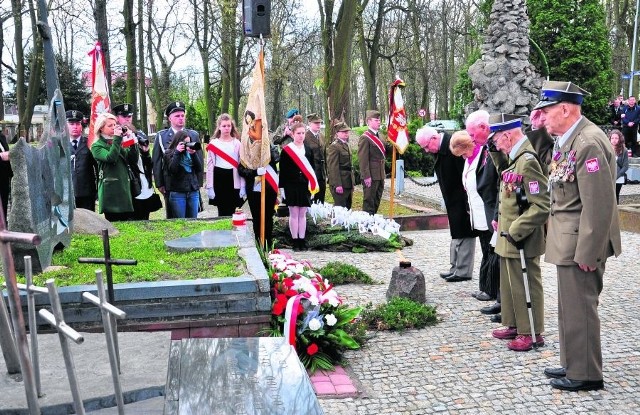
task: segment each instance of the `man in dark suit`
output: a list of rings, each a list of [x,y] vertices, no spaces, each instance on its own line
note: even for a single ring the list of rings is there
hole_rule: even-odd
[[[351,160],[351,152],[348,144],[348,140],[350,128],[346,123],[341,123],[336,126],[336,138],[327,149],[327,168],[330,191],[333,197],[335,205],[345,207],[351,210],[353,189],[355,183]]]
[[[71,151],[71,162],[75,201],[75,207],[95,211],[97,188],[98,166],[94,158],[88,145],[88,138],[83,135],[83,127],[82,122],[85,116],[80,111],[74,110],[66,111],[67,126],[69,130],[69,134]]]
[[[11,179],[13,174],[9,158],[9,146],[6,138],[0,131],[0,197],[2,201],[2,208],[5,216],[5,225],[7,224],[8,212],[8,203],[11,185]]]
[[[475,248],[475,235],[471,226],[467,197],[462,181],[462,174],[464,167],[464,159],[453,155],[450,150],[449,145],[451,137],[448,133],[440,133],[434,128],[426,126],[416,132],[416,142],[427,152],[435,155],[436,161],[434,169],[437,176],[447,212],[452,240],[450,247],[450,259],[451,267],[449,272],[439,274],[448,282],[466,281],[472,279]]]
[[[536,113],[531,116],[532,122],[538,117],[549,133],[557,138],[552,148],[543,136],[529,139],[543,162],[549,163],[551,207],[548,225],[545,260],[556,265],[558,286],[560,361],[562,367],[545,369],[544,374],[552,378],[551,387],[571,391],[600,389],[604,387],[602,371],[602,358],[598,309],[599,295],[603,287],[603,276],[607,257],[621,254],[621,241],[615,193],[615,180],[617,175],[616,156],[610,143],[603,131],[581,114],[581,106],[586,92],[570,82],[545,81],[541,91],[541,101],[535,106]]]
[[[192,142],[199,142],[199,135],[196,131],[185,128],[186,114],[185,104],[181,102],[177,101],[169,104],[165,110],[165,115],[169,123],[170,127],[166,129],[159,131],[156,135],[152,152],[153,176],[155,184],[159,191],[163,194],[165,201],[166,219],[173,218],[174,216],[170,209],[169,196],[170,189],[167,188],[167,183],[168,169],[164,166],[163,159],[164,153],[169,146],[175,134],[179,131],[184,130],[189,136]],[[199,182],[203,184],[203,175],[199,172]],[[200,157],[203,157],[203,153],[200,149]]]
[[[622,126],[622,130],[625,140],[625,144],[627,148],[632,150],[633,157],[638,156],[637,144],[638,124],[640,121],[640,107],[636,104],[636,97],[630,96],[627,101],[627,105],[620,115]]]
[[[313,197],[313,201],[318,201],[324,204],[326,191],[326,178],[325,155],[325,145],[324,138],[321,132],[321,128],[322,118],[317,114],[314,113],[307,116],[308,124],[308,129],[305,135],[304,144],[312,150],[314,170],[319,186],[319,191]]]
[[[378,211],[384,188],[384,184],[386,176],[385,169],[385,159],[386,149],[383,140],[379,137],[380,119],[380,112],[375,110],[367,110],[365,120],[369,129],[359,138],[358,147],[358,154],[360,174],[363,184],[363,211],[367,212],[373,215]]]

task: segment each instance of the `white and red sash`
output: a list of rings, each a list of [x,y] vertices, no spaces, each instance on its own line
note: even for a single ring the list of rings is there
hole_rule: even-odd
[[[277,195],[278,193],[279,181],[279,177],[271,165],[267,165],[266,168],[265,180],[274,191]]]
[[[317,178],[313,169],[307,158],[304,156],[300,157],[296,152],[293,147],[296,144],[291,143],[286,146],[282,150],[286,152],[309,181],[309,190],[311,193],[313,195],[319,191],[319,187]]]
[[[238,168],[239,164],[239,153],[237,156],[226,152],[221,148],[216,146],[212,143],[209,143],[206,148],[217,156],[228,162],[230,164],[236,169]]]
[[[372,141],[375,146],[379,149],[383,156],[384,158],[385,154],[385,147],[382,141],[369,130],[368,130],[364,132],[364,134],[368,139]]]

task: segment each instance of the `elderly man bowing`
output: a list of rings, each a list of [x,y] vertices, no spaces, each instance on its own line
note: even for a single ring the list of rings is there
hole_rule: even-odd
[[[615,194],[616,156],[604,132],[580,113],[585,91],[570,82],[548,81],[543,84],[540,102],[536,105],[532,120],[543,124],[550,134],[557,137],[553,146],[541,136],[531,142],[542,159],[549,164],[549,179],[551,194],[551,203],[545,260],[556,265],[558,285],[558,312],[561,368],[547,368],[544,372],[551,380],[551,387],[571,391],[603,389],[602,358],[598,309],[599,295],[603,287],[603,276],[607,257],[621,254],[621,243]]]

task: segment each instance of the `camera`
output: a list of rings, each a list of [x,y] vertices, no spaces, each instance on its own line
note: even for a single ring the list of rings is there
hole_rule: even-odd
[[[128,131],[128,127],[125,125],[124,124],[121,128],[122,132],[123,137]]]
[[[197,151],[201,150],[201,143],[199,142],[185,142],[185,147],[191,149],[195,151]]]
[[[138,137],[138,144],[141,146],[148,146],[149,144],[149,139],[145,137]]]

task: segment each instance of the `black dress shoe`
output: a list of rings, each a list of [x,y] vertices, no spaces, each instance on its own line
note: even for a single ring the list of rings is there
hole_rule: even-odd
[[[497,314],[501,312],[501,304],[499,303],[494,303],[493,305],[487,306],[480,309],[480,313],[490,315],[493,314]]]
[[[445,279],[453,275],[451,272],[442,272],[439,274],[441,278]]]
[[[566,375],[566,369],[562,367],[558,368],[546,368],[544,369],[544,373],[547,377],[552,378],[557,378],[555,379],[564,378]]]
[[[490,321],[494,323],[502,323],[501,314],[495,314],[490,317]]]
[[[550,383],[552,387],[557,389],[569,391],[581,391],[596,390],[603,389],[604,385],[603,380],[593,381],[588,381],[572,380],[565,377],[562,378],[552,379]]]
[[[467,276],[466,277],[460,276],[454,274],[444,279],[448,282],[454,282],[467,281],[472,279],[471,277]]]
[[[493,298],[488,294],[484,292],[481,292],[479,295],[475,296],[476,299],[480,301],[487,301],[496,300]]]

